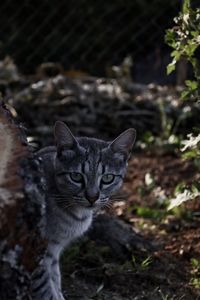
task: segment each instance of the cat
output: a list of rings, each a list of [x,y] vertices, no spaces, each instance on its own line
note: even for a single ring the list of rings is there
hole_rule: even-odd
[[[57,121],[54,128],[55,146],[50,146],[39,150],[36,156],[41,160],[46,180],[46,228],[45,232],[48,245],[46,253],[37,270],[34,272],[32,280],[32,291],[33,299],[38,300],[63,300],[65,299],[61,291],[61,278],[59,264],[59,258],[61,253],[71,242],[85,233],[91,225],[94,212],[103,207],[108,205],[111,197],[122,185],[127,166],[127,161],[130,155],[136,136],[136,131],[131,128],[125,131],[121,134],[112,142],[107,142],[99,139],[84,137],[74,137],[69,128],[62,121]]]

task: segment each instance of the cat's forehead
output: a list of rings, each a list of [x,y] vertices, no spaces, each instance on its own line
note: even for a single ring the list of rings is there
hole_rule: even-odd
[[[77,138],[78,143],[78,147],[73,150],[69,150],[63,153],[63,159],[60,165],[65,168],[72,167],[70,168],[75,168],[89,172],[101,169],[104,170],[108,169],[110,170],[117,171],[124,167],[124,160],[120,155],[116,155],[109,147],[110,143],[108,142],[92,138],[87,138]]]
[[[90,152],[95,152],[95,151],[99,152],[97,151],[107,148],[109,144],[109,142],[108,142],[94,138],[82,137],[78,138],[77,138],[79,145],[85,149]]]
[[[97,165],[101,164],[116,168],[122,164],[123,164],[121,157],[120,155],[116,156],[109,147],[110,143],[104,141],[91,138],[80,138],[78,141],[80,145],[84,150],[81,155],[83,160],[90,164]]]
[[[92,138],[79,138],[78,141],[79,144],[82,149],[81,154],[83,160],[96,161],[101,161],[106,159],[106,158],[109,154],[109,142],[107,142],[100,140]]]

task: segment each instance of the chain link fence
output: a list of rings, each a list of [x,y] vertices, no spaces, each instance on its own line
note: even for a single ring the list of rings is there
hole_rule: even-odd
[[[50,61],[55,62],[59,62],[64,66],[65,70],[79,70],[98,76],[105,75],[110,66],[118,65],[128,56],[132,57],[133,63],[132,72],[135,79],[141,81],[148,81],[149,77],[156,79],[160,79],[165,72],[165,67],[169,60],[169,50],[164,42],[164,36],[165,30],[171,26],[173,22],[173,18],[177,15],[181,7],[182,1],[178,0],[126,0],[106,1],[98,0],[94,1],[90,0],[78,0],[74,1],[70,0],[33,0],[23,0],[19,1],[5,0],[0,2],[0,56],[2,60],[7,55],[11,56],[22,71],[26,73],[32,73],[40,63]]]

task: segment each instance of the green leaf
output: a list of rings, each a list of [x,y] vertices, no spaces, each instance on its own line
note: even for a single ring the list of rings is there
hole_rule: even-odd
[[[198,46],[197,42],[193,39],[192,40],[188,40],[188,42],[186,46],[185,44],[184,50],[187,56],[192,59],[192,57],[194,53]]]
[[[170,46],[173,48],[176,48],[177,44],[176,42],[176,38],[175,34],[174,29],[168,29],[166,32],[165,38],[165,42]]]
[[[158,219],[162,219],[160,218],[164,217],[165,214],[166,213],[158,209],[154,209],[146,207],[137,207],[136,210],[136,214],[141,217],[147,218]]]
[[[187,189],[185,189],[184,192],[180,193],[177,194],[176,197],[170,200],[170,203],[167,210],[170,210],[180,205],[184,202],[188,201],[189,200],[195,199],[196,197],[200,196],[200,192],[193,192]]]
[[[197,150],[195,149],[188,151],[181,156],[185,159],[187,159],[196,158],[197,156]]]
[[[168,63],[167,70],[167,75],[171,74],[175,69],[176,63],[176,62],[174,59],[169,65]]]
[[[191,93],[187,90],[184,90],[181,94],[181,99],[183,100],[187,100],[190,94]]]
[[[181,52],[177,50],[173,50],[175,51],[172,51],[171,56],[175,58],[174,59],[176,60],[176,62],[180,59],[181,55]]]
[[[194,91],[195,90],[198,88],[198,82],[197,81],[187,80],[185,82],[186,86],[190,88],[190,90]]]
[[[153,257],[149,256],[147,258],[142,261],[141,265],[142,269],[146,269],[152,262],[152,258]]]
[[[177,193],[175,194],[183,192],[186,188],[186,184],[183,182],[182,182],[178,184],[177,185],[175,189],[175,193]]]
[[[184,15],[185,14],[186,14],[190,12],[190,0],[184,0],[183,5],[183,11],[182,9]]]
[[[192,36],[192,37],[197,38],[199,35],[198,31],[194,31],[194,30],[190,32]]]
[[[199,191],[199,189],[197,188],[198,187],[193,184],[191,188],[192,192],[194,193],[198,193]]]
[[[199,267],[200,264],[198,260],[194,258],[191,258],[191,263],[193,267]]]

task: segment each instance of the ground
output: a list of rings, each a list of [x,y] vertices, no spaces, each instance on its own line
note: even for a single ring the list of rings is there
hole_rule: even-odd
[[[131,224],[134,230],[142,235],[144,239],[151,241],[153,248],[145,253],[133,250],[132,256],[125,259],[116,256],[108,246],[98,244],[85,238],[77,244],[73,245],[63,256],[62,260],[63,278],[63,285],[70,299],[95,299],[104,300],[111,299],[115,300],[128,299],[134,300],[138,299],[157,300],[195,300],[200,299],[200,233],[199,206],[198,199],[169,212],[166,208],[169,198],[173,195],[175,188],[180,181],[187,184],[200,177],[192,161],[184,161],[176,154],[155,154],[155,151],[148,152],[143,150],[135,153],[129,164],[128,172],[122,192],[124,199],[116,202],[108,213],[117,215],[122,219]]]
[[[95,242],[86,236],[80,241],[72,245],[62,256],[63,289],[69,300],[137,300],[141,299],[154,300],[195,300],[200,299],[200,206],[198,198],[171,211],[167,211],[169,200],[174,194],[175,189],[181,189],[182,184],[191,184],[194,180],[198,181],[200,177],[199,172],[192,161],[183,161],[180,155],[180,141],[195,128],[199,127],[199,117],[200,109],[199,105],[191,101],[180,101],[181,87],[174,87],[160,86],[153,84],[146,86],[129,82],[125,84],[119,80],[92,77],[72,79],[59,74],[54,78],[48,78],[47,74],[42,78],[38,74],[32,78],[24,78],[14,84],[3,82],[2,86],[5,99],[15,117],[21,120],[27,129],[28,140],[36,150],[42,147],[53,143],[53,125],[56,120],[61,120],[67,123],[75,135],[89,136],[110,139],[115,137],[129,127],[134,127],[138,132],[137,146],[132,158],[129,163],[128,171],[121,194],[121,198],[116,201],[107,213],[116,216],[132,226],[132,229],[142,237],[144,249],[132,248],[126,257],[119,257],[108,245]],[[144,246],[151,243],[150,248]]]

